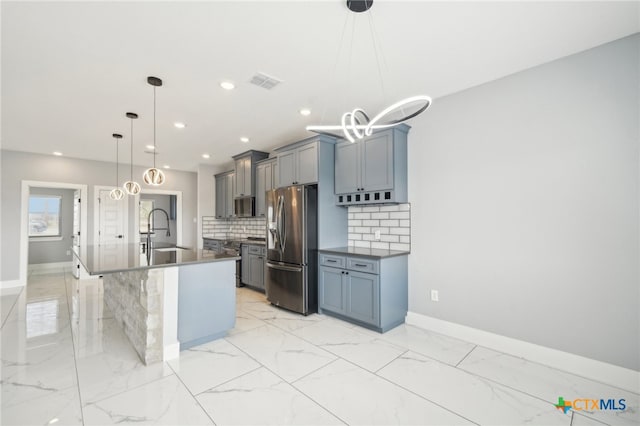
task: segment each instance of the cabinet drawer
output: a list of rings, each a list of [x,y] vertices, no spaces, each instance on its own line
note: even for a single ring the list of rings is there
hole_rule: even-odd
[[[262,247],[258,246],[254,246],[250,245],[249,247],[248,245],[248,250],[249,254],[263,255],[262,254]]]
[[[347,260],[347,264],[346,268],[350,270],[359,271],[368,273],[379,274],[379,262],[376,260],[365,259],[359,258],[353,258],[349,257]]]
[[[345,257],[321,253],[320,256],[320,264],[326,266],[334,267],[339,268],[345,268]]]

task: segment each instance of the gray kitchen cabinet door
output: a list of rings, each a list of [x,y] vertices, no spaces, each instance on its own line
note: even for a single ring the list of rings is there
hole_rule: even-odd
[[[316,183],[318,180],[318,150],[317,143],[311,143],[297,149],[297,173],[296,184],[307,184]]]
[[[254,192],[252,174],[252,162],[250,157],[244,158],[243,179],[243,190],[242,194],[245,196],[254,196]]]
[[[391,132],[385,132],[385,133],[373,135],[360,142],[361,160],[361,190],[370,191],[393,189],[394,183],[394,173],[393,166],[394,162],[393,153],[393,141]]]
[[[279,187],[279,171],[278,160],[276,159],[277,160],[272,163],[272,185],[271,189],[274,189]]]
[[[226,218],[226,181],[227,183],[226,176],[219,176],[215,178],[215,214],[216,218]]]
[[[346,275],[348,284],[347,285],[348,296],[347,297],[348,304],[347,309],[347,314],[352,318],[374,325],[379,326],[380,312],[380,303],[379,298],[380,294],[379,283],[379,275],[349,271]]]
[[[354,143],[348,142],[344,142],[335,146],[335,194],[344,194],[357,192],[360,187],[360,159],[358,142]]]
[[[290,151],[286,151],[278,155],[278,183],[279,187],[285,187],[294,184],[296,180],[296,153],[295,149]]]
[[[260,289],[264,289],[264,260],[263,256],[254,255],[250,255],[249,258],[250,281],[250,285]]]
[[[273,162],[269,162],[264,164],[265,172],[264,171],[265,191],[270,190],[274,188],[275,188],[273,181],[273,168],[275,163]]]
[[[256,168],[256,186],[255,209],[255,216],[260,217],[265,217],[265,190],[270,189],[271,173],[271,164],[259,164]]]
[[[246,245],[241,245],[241,282],[244,284],[252,285],[251,280],[250,282],[251,277],[250,270],[250,259],[251,255],[249,253],[249,247]]]
[[[244,158],[240,158],[235,161],[235,184],[234,195],[235,197],[250,196],[252,195],[251,180],[251,160],[249,156]]]
[[[347,310],[347,291],[346,287],[347,281],[345,277],[344,270],[330,267],[321,266],[319,269],[319,303],[320,309],[342,314],[346,314]]]
[[[232,173],[226,176],[226,186],[225,199],[226,199],[225,206],[226,204],[225,211],[225,217],[230,218],[234,216],[234,195],[233,191],[235,180],[235,173]]]

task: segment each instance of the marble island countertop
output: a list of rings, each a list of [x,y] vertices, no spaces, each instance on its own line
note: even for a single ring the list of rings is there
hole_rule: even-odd
[[[214,252],[206,250],[177,247],[173,244],[159,243],[154,243],[151,247],[150,253],[143,253],[139,243],[124,244],[89,245],[84,253],[74,250],[74,256],[78,258],[80,262],[90,275],[100,275],[119,272],[187,265],[187,264],[206,263],[230,260],[239,260],[239,256],[223,252]]]

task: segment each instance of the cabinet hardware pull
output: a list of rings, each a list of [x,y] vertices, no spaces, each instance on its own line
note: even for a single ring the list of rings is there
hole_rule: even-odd
[[[368,265],[364,264],[356,264],[358,263],[354,264],[354,266],[359,267],[365,267]]]
[[[337,263],[337,262],[336,260],[328,259],[327,258],[326,262],[331,263]]]

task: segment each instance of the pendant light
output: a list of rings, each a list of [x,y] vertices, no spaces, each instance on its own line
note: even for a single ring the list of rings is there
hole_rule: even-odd
[[[373,131],[393,127],[420,114],[430,107],[432,103],[431,97],[424,95],[418,95],[403,99],[389,106],[372,118],[361,108],[356,108],[343,114],[339,124],[331,125],[307,125],[306,130],[321,134],[326,134],[339,137],[339,131],[348,140],[353,143],[358,139],[362,139],[371,135]],[[377,35],[373,27],[372,15],[369,10],[373,4],[373,0],[346,0],[347,9],[354,13],[368,12],[369,27],[381,85],[384,96],[384,88],[379,56],[382,57],[382,63],[386,65],[381,47],[376,43]],[[345,21],[338,56],[342,48],[347,21]],[[390,119],[384,117],[391,115],[396,117],[400,114],[400,118]],[[353,43],[353,31],[355,27],[355,20],[353,22],[351,46]]]
[[[131,133],[130,142],[131,146],[130,169],[130,181],[125,182],[123,186],[127,194],[131,195],[135,195],[139,193],[141,189],[140,185],[137,182],[133,181],[133,145],[134,141],[133,134],[133,120],[138,118],[138,115],[136,113],[128,112],[127,111],[126,116],[131,119]]]
[[[118,200],[122,199],[124,195],[124,191],[119,187],[119,143],[122,138],[121,134],[114,133],[112,135],[116,142],[116,187],[111,191],[109,195],[112,200]]]
[[[156,141],[156,87],[162,86],[162,81],[160,78],[149,76],[146,81],[153,87],[153,142],[154,147],[153,152],[153,167],[146,170],[143,175],[143,179],[146,184],[156,186],[162,185],[165,180],[165,175],[161,170],[156,168],[156,154],[157,150]]]

